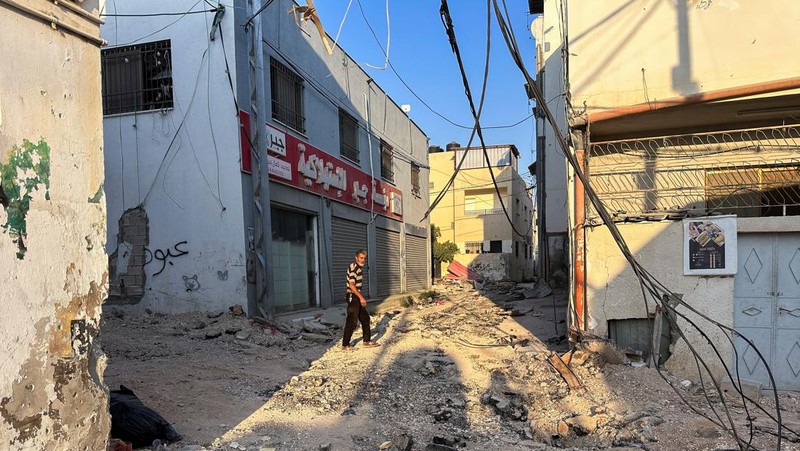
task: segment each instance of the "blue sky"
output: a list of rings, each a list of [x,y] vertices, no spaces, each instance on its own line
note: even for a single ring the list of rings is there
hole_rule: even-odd
[[[397,72],[416,94],[441,115],[458,124],[470,126],[473,122],[455,56],[451,49],[439,14],[440,0],[389,0],[389,59]],[[390,68],[383,69],[386,58],[366,23],[360,7],[385,50],[387,43],[387,27],[386,0],[353,0],[345,18],[349,0],[317,0],[315,4],[327,32],[335,38],[341,25],[338,42],[398,104],[411,104],[410,116],[430,138],[430,144],[444,147],[450,140],[467,145],[471,130],[454,126],[432,112],[407,89]],[[482,127],[514,124],[530,116],[534,103],[528,100],[523,87],[525,80],[512,61],[495,20],[492,16],[490,64],[485,104],[481,118]],[[449,6],[458,43],[476,105],[479,101],[486,54],[486,3],[473,0],[450,0]],[[515,144],[521,153],[520,172],[527,175],[527,165],[532,162],[535,143],[535,125],[532,116],[515,127],[483,130],[486,144]],[[535,47],[529,31],[529,24],[533,17],[527,14],[528,0],[506,0],[512,26],[529,71],[535,73]],[[476,136],[473,145],[479,144]]]

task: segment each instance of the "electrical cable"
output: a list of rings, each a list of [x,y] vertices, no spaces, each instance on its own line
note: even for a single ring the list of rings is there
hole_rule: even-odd
[[[398,72],[388,57],[388,52],[383,49],[382,45],[364,12],[362,7],[361,13],[365,23],[367,26],[376,42],[388,61],[388,66],[398,79],[414,97],[422,103],[429,111],[454,126],[459,128],[472,130],[474,126],[469,126],[457,123],[440,113],[427,103],[422,97],[417,94]],[[518,126],[534,115],[532,114],[515,123],[506,125],[488,126],[481,127],[485,130],[488,129],[497,129],[512,128]]]
[[[450,42],[453,51],[457,60],[465,89],[465,93],[470,105],[470,109],[475,120],[475,129],[479,138],[488,170],[505,216],[513,232],[519,236],[526,239],[530,237],[530,232],[523,233],[518,230],[510,216],[503,200],[492,168],[492,164],[486,146],[480,124],[480,118],[476,111],[474,103],[458,45],[449,10],[446,0],[442,0],[440,11],[440,15]],[[484,77],[484,93],[486,82],[488,77],[490,46],[490,33],[491,27],[487,25],[487,62]],[[491,0],[487,0],[487,22],[491,22]]]
[[[197,14],[211,12],[216,12],[217,10],[215,7],[214,9],[193,11],[181,12],[154,13],[136,14],[100,14],[101,17],[149,17],[172,16],[184,16],[190,14]]]
[[[768,363],[754,342],[731,327],[723,324],[705,315],[673,293],[638,262],[629,248],[615,222],[603,205],[573,153],[571,153],[565,137],[561,134],[557,121],[548,107],[537,84],[533,82],[516,47],[515,37],[509,31],[499,7],[497,0],[493,0],[498,23],[512,57],[527,81],[537,103],[543,111],[569,164],[584,187],[586,195],[601,217],[616,243],[639,280],[643,293],[643,300],[648,311],[648,296],[661,308],[662,314],[681,337],[696,360],[698,371],[702,379],[701,365],[709,375],[711,371],[693,344],[687,338],[677,320],[670,313],[679,316],[703,336],[714,351],[719,361],[729,374],[726,363],[718,349],[697,323],[693,322],[684,314],[675,309],[679,306],[685,308],[692,314],[725,332],[742,339],[757,354],[759,362],[764,363],[772,388],[776,412],[776,416],[769,415],[777,425],[777,449],[780,450],[783,436],[781,431],[785,428],[782,423],[780,403],[773,375]],[[750,440],[745,442],[739,435],[728,410],[727,405],[723,403],[730,429],[721,420],[719,426],[724,428],[736,441],[741,450],[752,449],[752,427]],[[655,361],[654,365],[659,375],[676,391],[687,406],[693,411],[708,418],[687,401],[664,376],[659,362]],[[716,381],[712,376],[713,387],[721,399],[725,395]],[[740,396],[744,396],[740,382],[732,385]],[[711,400],[707,397],[707,401],[716,415],[716,411],[711,404]]]

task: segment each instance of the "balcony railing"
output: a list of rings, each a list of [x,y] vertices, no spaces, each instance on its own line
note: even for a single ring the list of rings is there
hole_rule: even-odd
[[[484,215],[503,214],[503,208],[494,208],[492,209],[479,209],[465,210],[464,215]]]

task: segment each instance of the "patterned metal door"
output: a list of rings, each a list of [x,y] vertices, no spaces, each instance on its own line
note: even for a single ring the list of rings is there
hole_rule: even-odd
[[[776,265],[776,279],[774,296],[777,304],[776,312],[774,366],[776,385],[779,389],[794,390],[800,390],[800,234],[777,234],[775,242]]]
[[[734,304],[734,326],[737,331],[751,340],[755,348],[739,337],[735,339],[735,357],[738,364],[739,377],[762,382],[765,388],[772,386],[764,361],[769,363],[777,389],[800,390],[800,234],[757,235],[740,235],[738,240],[739,266],[735,281]]]

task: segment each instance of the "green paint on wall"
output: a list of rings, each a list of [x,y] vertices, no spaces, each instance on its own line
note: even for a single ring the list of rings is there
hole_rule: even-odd
[[[36,145],[25,139],[21,147],[14,146],[11,150],[7,163],[0,163],[0,205],[4,208],[7,215],[7,222],[0,227],[11,236],[12,240],[18,247],[17,257],[23,260],[26,249],[24,242],[27,230],[26,221],[30,206],[33,191],[38,190],[42,184],[45,189],[45,199],[49,200],[50,154],[50,149],[48,145],[42,138]]]

